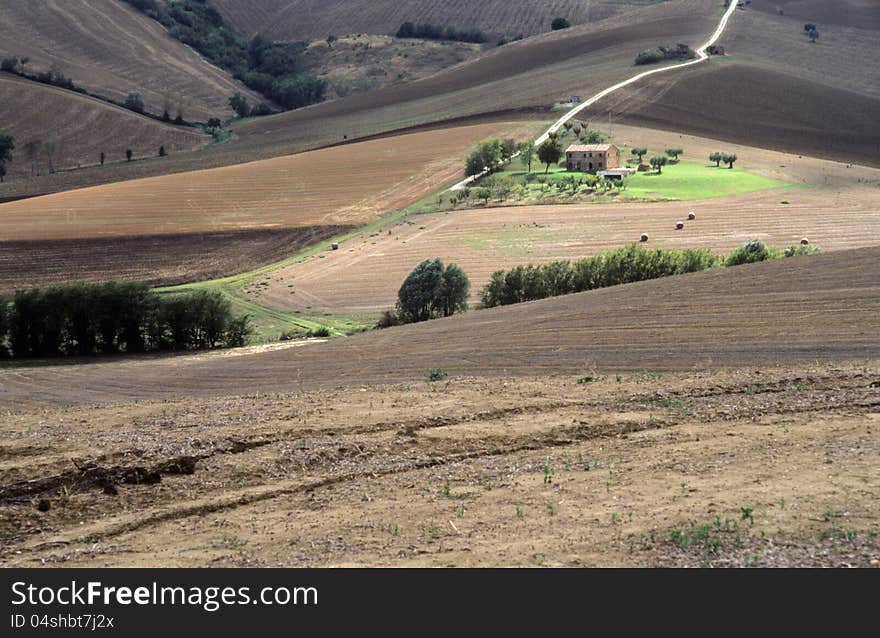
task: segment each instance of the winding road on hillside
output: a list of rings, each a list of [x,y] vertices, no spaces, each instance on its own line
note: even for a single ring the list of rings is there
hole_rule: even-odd
[[[653,75],[687,67],[701,63],[709,59],[708,49],[719,40],[737,7],[737,0],[729,0],[729,4],[724,13],[716,30],[704,44],[696,50],[696,58],[688,61],[643,72],[636,75],[603,90],[569,111],[557,121],[545,132],[534,141],[538,146],[548,140],[549,136],[559,130],[567,122],[605,97],[618,90]],[[475,176],[471,176],[454,185],[450,190],[461,190],[486,173]]]

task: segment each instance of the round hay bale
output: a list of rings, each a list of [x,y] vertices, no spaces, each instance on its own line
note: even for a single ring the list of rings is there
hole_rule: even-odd
[[[331,249],[334,251],[339,250],[339,244],[337,243],[332,243],[331,245]]]
[[[692,221],[696,219],[696,215],[695,212],[690,212],[688,215],[688,220],[690,220]]]
[[[647,233],[643,233],[640,238],[640,241],[643,243],[648,242],[649,238],[649,237]]]
[[[677,221],[675,228],[676,230],[680,230],[684,229],[684,225],[685,226],[683,222],[679,221],[678,223]]]
[[[810,244],[810,242],[808,238],[803,238],[800,243],[805,246]]]

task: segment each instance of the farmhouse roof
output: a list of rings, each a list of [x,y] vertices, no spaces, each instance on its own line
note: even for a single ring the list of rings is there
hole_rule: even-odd
[[[590,144],[586,145],[578,144],[574,144],[569,146],[566,152],[601,152],[610,150],[613,145],[609,144]]]

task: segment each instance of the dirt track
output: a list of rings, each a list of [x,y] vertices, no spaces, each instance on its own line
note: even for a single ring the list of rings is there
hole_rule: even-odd
[[[59,362],[55,365],[18,365],[0,369],[0,406],[17,407],[38,404],[83,404],[165,398],[174,396],[217,395],[416,382],[434,368],[456,375],[491,377],[575,374],[591,370],[707,370],[730,367],[797,365],[807,362],[880,359],[880,271],[876,269],[879,247],[724,269],[618,287],[462,315],[449,319],[357,335],[299,349],[219,358],[211,355],[97,360],[91,363]]]
[[[366,390],[152,403],[106,408],[65,408],[6,416],[0,438],[0,563],[6,566],[514,566],[868,566],[880,558],[877,464],[880,460],[880,370],[875,366],[807,365],[780,370],[754,366],[739,372],[608,376],[577,384],[575,377],[407,384]]]

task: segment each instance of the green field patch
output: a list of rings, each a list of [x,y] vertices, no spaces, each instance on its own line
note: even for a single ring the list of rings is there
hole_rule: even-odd
[[[625,190],[626,195],[648,199],[653,198],[680,200],[692,200],[707,199],[789,187],[791,183],[744,171],[737,167],[730,169],[695,161],[683,160],[678,163],[665,166],[660,174],[653,171],[636,174],[628,178]]]

